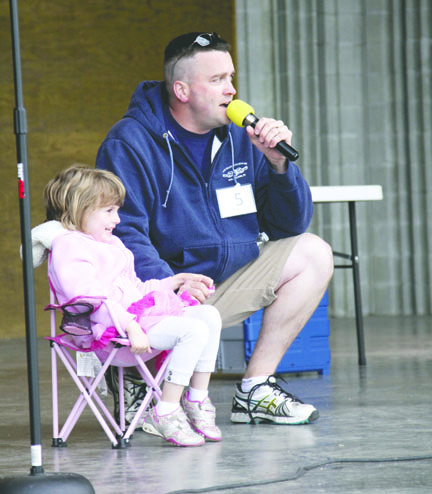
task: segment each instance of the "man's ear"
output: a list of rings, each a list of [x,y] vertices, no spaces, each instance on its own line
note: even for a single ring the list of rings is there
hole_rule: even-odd
[[[182,81],[175,81],[173,85],[173,90],[176,97],[183,103],[184,103],[188,102],[189,96],[189,86],[186,82]]]

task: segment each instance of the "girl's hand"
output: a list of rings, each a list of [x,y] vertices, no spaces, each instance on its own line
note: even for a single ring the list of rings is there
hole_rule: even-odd
[[[204,275],[191,273],[180,273],[171,277],[173,290],[178,290],[178,293],[188,292],[193,297],[201,303],[204,303],[214,292],[215,288],[212,279]]]
[[[147,352],[151,354],[152,353],[149,340],[147,335],[140,326],[135,320],[131,320],[125,330],[131,344],[130,348],[132,353],[137,354],[143,353]]]

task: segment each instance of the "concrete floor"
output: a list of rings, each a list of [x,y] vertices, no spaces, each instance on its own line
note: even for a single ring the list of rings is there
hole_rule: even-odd
[[[431,493],[432,486],[432,318],[382,318],[365,319],[367,367],[358,368],[354,320],[331,320],[332,366],[330,376],[318,376],[315,372],[298,375],[286,374],[284,387],[307,402],[313,403],[320,411],[321,417],[315,424],[302,426],[234,425],[229,420],[232,395],[237,376],[215,376],[211,384],[211,397],[218,410],[217,421],[223,432],[223,441],[198,448],[175,448],[162,440],[136,431],[131,448],[113,451],[104,433],[93,417],[86,412],[68,440],[68,448],[51,448],[51,426],[49,348],[43,340],[39,342],[40,386],[44,467],[46,473],[71,472],[85,476],[98,494],[113,493],[155,493],[231,492],[238,494],[269,492],[273,494],[320,493]],[[24,340],[1,340],[0,345],[0,477],[28,475],[31,464],[25,345]],[[74,395],[74,389],[64,377],[63,385],[68,397]]]

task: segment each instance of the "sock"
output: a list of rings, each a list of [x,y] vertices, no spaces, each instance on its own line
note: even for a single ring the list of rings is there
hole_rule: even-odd
[[[159,416],[171,414],[179,408],[179,403],[167,402],[160,400],[159,400],[155,407],[158,415]]]
[[[188,395],[188,400],[190,401],[194,401],[202,403],[207,397],[208,395],[208,390],[200,390],[190,387],[189,386]]]
[[[242,379],[241,388],[243,392],[249,392],[255,385],[263,383],[267,380],[269,376],[258,376],[250,378],[245,379],[245,378]]]

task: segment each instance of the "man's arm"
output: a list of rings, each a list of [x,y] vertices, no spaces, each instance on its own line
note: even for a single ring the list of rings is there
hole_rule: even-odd
[[[261,118],[255,128],[247,127],[246,131],[253,146],[256,173],[255,192],[260,230],[266,232],[272,240],[298,235],[305,232],[309,225],[313,214],[313,204],[309,186],[298,167],[293,163],[288,161],[279,151],[274,148],[278,142],[285,141],[291,145],[292,132],[282,122],[273,119]]]
[[[313,215],[313,204],[309,186],[296,165],[289,161],[286,173],[276,174],[264,158],[263,161],[261,175],[257,180],[255,193],[257,206],[257,213],[260,230],[265,232],[272,240],[299,235],[307,230]]]

